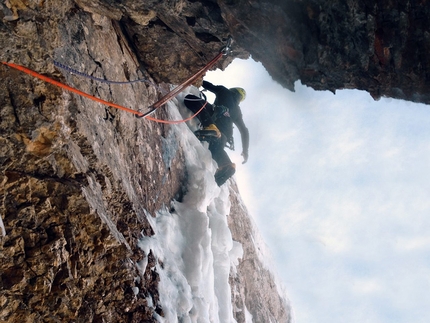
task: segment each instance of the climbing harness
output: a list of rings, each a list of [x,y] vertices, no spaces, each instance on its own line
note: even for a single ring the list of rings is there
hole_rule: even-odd
[[[44,75],[38,73],[26,67],[14,63],[0,62],[3,64],[61,88],[102,104],[134,114],[137,118],[145,118],[152,121],[169,124],[176,124],[188,121],[195,117],[204,109],[208,102],[205,97],[205,104],[192,116],[183,120],[161,120],[148,116],[151,114],[157,109],[166,103],[190,85],[218,62],[218,61],[223,55],[227,55],[231,50],[232,37],[230,36],[227,41],[227,44],[220,51],[217,56],[195,74],[188,79],[163,97],[158,101],[149,107],[150,111],[144,113],[107,101],[101,99],[60,82]],[[138,82],[147,82],[158,87],[155,83],[142,79],[124,82],[112,81],[94,77],[78,71],[58,62],[54,61],[55,66],[66,70],[72,73],[95,80],[96,81],[114,84],[128,84]]]
[[[212,108],[209,110],[213,110],[212,118],[216,121],[218,118],[222,117],[226,117],[230,118],[229,109],[226,107],[222,105],[212,105]],[[199,114],[202,109],[202,108],[206,106],[208,103],[206,95],[201,91],[200,93],[203,98],[202,97],[198,98],[189,98],[185,97],[184,100],[189,101],[205,101],[203,107],[199,110]],[[234,141],[234,139],[232,135],[231,137],[227,138],[227,140],[225,146],[229,149],[233,151],[235,150]],[[200,137],[205,139],[205,136]]]

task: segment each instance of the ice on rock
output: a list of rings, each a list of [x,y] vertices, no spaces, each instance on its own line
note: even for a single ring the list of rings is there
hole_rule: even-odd
[[[150,250],[163,265],[157,264],[156,269],[160,276],[159,290],[160,300],[165,317],[156,316],[160,322],[234,322],[231,300],[231,289],[228,281],[231,266],[241,255],[241,246],[233,242],[226,218],[230,211],[229,192],[227,185],[218,188],[214,180],[216,165],[206,147],[194,135],[187,124],[180,124],[171,128],[179,144],[184,149],[188,178],[186,194],[181,202],[174,201],[169,210],[165,208],[157,212],[156,218],[150,220],[155,234],[150,237],[142,237],[138,244],[147,256]],[[183,98],[187,91],[168,104],[168,110],[172,118],[179,120],[183,118],[179,111],[184,113]],[[138,266],[144,269],[147,263],[144,259]],[[173,151],[166,148],[167,153]]]

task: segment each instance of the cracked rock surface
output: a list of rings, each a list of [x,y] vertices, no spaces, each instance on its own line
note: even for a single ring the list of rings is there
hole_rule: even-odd
[[[187,177],[181,148],[168,125],[148,122],[80,97],[1,65],[0,72],[0,213],[7,234],[0,237],[0,320],[7,322],[69,321],[80,322],[154,322],[153,313],[162,314],[157,287],[159,276],[153,269],[156,259],[150,254],[145,256],[136,245],[139,235],[153,235],[147,219],[163,206],[182,198]],[[0,60],[23,65],[101,98],[138,110],[144,111],[174,84],[179,84],[202,67],[219,52],[228,36],[233,35],[233,52],[215,66],[223,69],[235,58],[251,58],[261,61],[273,78],[289,90],[297,80],[318,90],[353,88],[368,91],[375,99],[385,96],[426,103],[430,102],[429,52],[430,46],[430,9],[425,1],[336,1],[212,0],[124,1],[104,0],[27,1],[8,0],[0,3]],[[271,280],[265,276],[258,281],[248,279],[265,271],[255,259],[255,246],[247,243],[248,224],[233,187],[231,192],[232,210],[230,225],[234,238],[244,244],[244,259],[231,279],[236,321],[244,322],[244,308],[260,309],[252,316],[287,318],[289,313],[284,310]],[[100,83],[55,67],[54,61],[91,76],[118,81],[142,79],[149,80],[127,85]],[[139,273],[134,264],[146,256],[149,264],[145,273]],[[254,292],[262,289],[273,292],[260,299]],[[161,108],[156,117],[165,118],[165,113]],[[148,306],[147,295],[152,295],[152,306]],[[133,293],[133,287],[139,287],[138,296]]]
[[[144,256],[136,244],[141,233],[148,235],[153,234],[146,217],[181,194],[184,177],[182,154],[178,148],[173,160],[167,164],[163,159],[163,150],[169,137],[169,127],[142,121],[134,117],[69,94],[53,86],[2,66],[0,72],[2,81],[0,85],[0,157],[1,171],[0,178],[1,214],[7,234],[1,237],[0,321],[14,322],[67,321],[86,322],[109,321],[154,322],[153,312],[162,313],[162,309],[158,307],[158,274],[151,270],[156,260],[149,254],[147,272],[140,274],[134,264]],[[37,7],[17,10],[21,18],[1,25],[2,60],[16,62],[61,80],[86,92],[136,108],[144,107],[157,98],[157,91],[152,84],[138,83],[131,85],[101,84],[66,73],[62,74],[53,66],[53,60],[65,63],[88,74],[100,77],[124,80],[142,78],[143,73],[136,64],[138,60],[128,48],[121,30],[114,21],[98,14],[85,12],[66,0],[59,6],[48,1]],[[147,304],[147,295],[152,295],[153,307]],[[132,287],[139,287],[139,296],[133,293]],[[141,274],[145,279],[135,280]]]

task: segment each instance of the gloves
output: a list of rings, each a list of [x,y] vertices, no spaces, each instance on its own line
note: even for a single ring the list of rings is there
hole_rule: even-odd
[[[247,162],[248,158],[248,152],[247,151],[245,152],[246,151],[242,152],[241,157],[242,155],[244,159],[245,160],[241,163],[244,164]]]

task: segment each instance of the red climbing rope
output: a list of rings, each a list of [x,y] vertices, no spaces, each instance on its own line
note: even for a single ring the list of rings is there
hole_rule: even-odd
[[[178,124],[186,122],[192,119],[198,115],[205,107],[208,103],[207,100],[200,109],[193,115],[185,119],[181,120],[162,120],[151,117],[148,115],[143,117],[147,118],[146,119],[160,123],[171,124]]]
[[[170,92],[163,97],[158,101],[151,106],[150,105],[150,110],[141,116],[138,117],[145,117],[149,115],[159,108],[185,89],[185,88],[189,86],[209,69],[224,55],[221,51],[217,56],[204,67],[195,74],[181,84],[179,85]]]
[[[23,72],[37,78],[69,91],[74,93],[105,105],[109,106],[138,115],[141,115],[142,113],[120,105],[100,99],[89,94],[69,86],[44,75],[42,75],[32,70],[20,65],[12,63],[2,62],[4,64],[8,66]]]
[[[149,111],[144,113],[110,102],[103,100],[84,92],[55,80],[49,77],[40,74],[26,67],[14,63],[0,62],[3,64],[18,70],[49,83],[74,93],[105,105],[131,113],[140,118],[144,117],[149,120],[161,123],[172,124],[176,124],[188,121],[193,118],[203,110],[207,103],[207,100],[206,102],[197,113],[187,119],[174,121],[168,120],[159,120],[148,116],[154,112],[154,111],[166,103],[189,86],[200,77],[208,70],[215,65],[222,56],[228,54],[231,49],[230,48],[233,38],[229,37],[226,45],[220,51],[218,55],[196,73],[163,97],[158,101],[149,107]],[[55,65],[73,72],[75,71],[57,62]],[[77,73],[81,75],[83,73]]]
[[[38,73],[30,69],[20,65],[12,63],[2,62],[1,63],[10,67],[18,70],[49,83],[66,90],[100,103],[104,105],[108,106],[128,112],[134,114],[139,117],[144,117],[149,120],[161,123],[172,124],[177,124],[185,122],[190,120],[199,114],[207,104],[207,101],[197,113],[186,119],[182,120],[162,120],[147,116],[140,112],[117,104],[103,100],[84,92],[60,82],[53,79],[44,75]]]
[[[208,70],[215,65],[218,61],[223,55],[227,55],[231,49],[232,37],[230,36],[227,41],[227,43],[214,58],[196,73],[190,77],[185,81],[163,97],[158,101],[148,108],[151,110],[138,117],[144,117],[152,113],[157,109],[181,92],[187,87],[189,86],[200,77]]]

